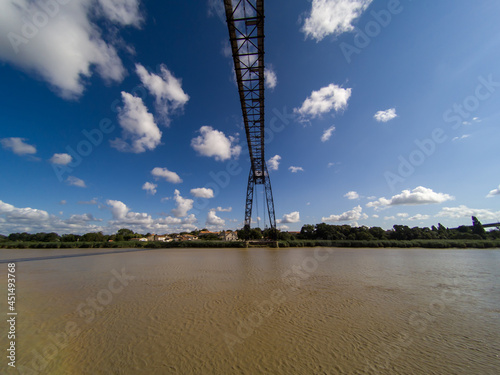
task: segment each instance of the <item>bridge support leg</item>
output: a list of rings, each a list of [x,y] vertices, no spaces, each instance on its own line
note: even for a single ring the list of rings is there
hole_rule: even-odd
[[[245,227],[246,229],[250,229],[251,223],[252,209],[254,192],[255,178],[254,177],[253,170],[251,167],[248,181],[246,198],[245,213]]]

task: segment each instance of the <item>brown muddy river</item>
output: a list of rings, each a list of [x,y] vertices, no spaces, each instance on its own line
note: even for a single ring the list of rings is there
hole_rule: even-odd
[[[500,375],[500,250],[344,249],[303,248],[299,249],[179,249],[100,254],[107,250],[0,250],[1,347],[3,351],[0,367],[1,374],[90,374],[457,374]],[[9,349],[7,314],[7,261],[16,261],[16,369],[9,367],[5,354]],[[78,257],[63,257],[76,253],[94,255]]]

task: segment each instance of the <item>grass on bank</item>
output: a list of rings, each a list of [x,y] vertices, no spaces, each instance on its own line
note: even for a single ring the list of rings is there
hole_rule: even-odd
[[[306,240],[278,241],[279,248],[298,247],[315,247],[319,246],[323,247],[354,248],[429,248],[433,249],[456,248],[460,248],[464,249],[469,248],[481,249],[500,248],[500,240],[461,240],[435,239],[433,240]],[[38,242],[10,241],[0,243],[0,249],[33,249],[42,248],[46,249],[81,248],[150,248],[154,249],[165,248],[243,248],[247,247],[246,243],[242,241],[192,241],[170,242],[150,242],[128,241],[106,242]]]

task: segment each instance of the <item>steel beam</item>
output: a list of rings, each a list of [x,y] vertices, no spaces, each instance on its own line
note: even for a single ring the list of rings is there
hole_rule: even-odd
[[[264,69],[264,0],[224,0],[230,42],[244,123],[251,164],[251,169],[248,182],[245,212],[245,226],[250,226],[255,184],[263,184],[265,189],[268,214],[271,228],[275,229],[276,225],[274,205],[270,180],[265,160],[264,131],[264,120],[265,116],[264,103],[264,90],[265,84]]]

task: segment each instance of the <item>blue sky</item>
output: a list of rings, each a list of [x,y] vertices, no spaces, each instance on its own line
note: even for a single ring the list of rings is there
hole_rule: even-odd
[[[205,228],[214,230],[242,228],[249,165],[239,100],[233,74],[222,0],[192,2],[181,1],[143,2],[138,0],[6,0],[0,4],[0,161],[3,179],[0,188],[0,233],[54,231],[59,233],[114,232],[123,226],[144,233],[166,233]],[[391,227],[395,224],[418,226],[471,224],[470,215],[475,215],[484,223],[500,221],[499,131],[500,109],[500,3],[489,1],[444,0],[440,2],[356,0],[265,2],[266,124],[266,157],[270,170],[279,228],[298,231],[305,224],[327,223]],[[254,220],[264,227],[263,191],[258,187]]]

